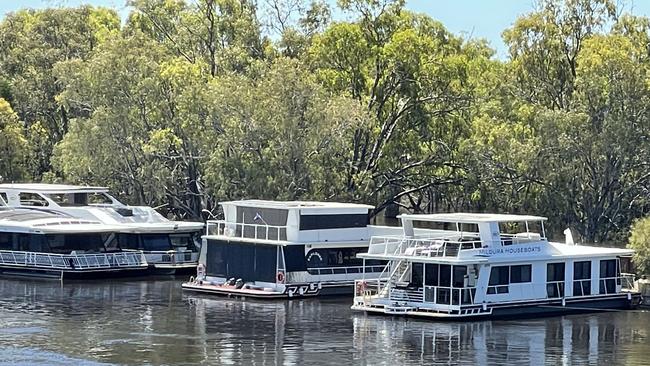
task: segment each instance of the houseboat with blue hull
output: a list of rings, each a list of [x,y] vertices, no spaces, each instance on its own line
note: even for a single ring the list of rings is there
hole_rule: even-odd
[[[95,221],[116,227],[116,239],[121,249],[143,251],[149,265],[149,273],[156,275],[184,275],[189,276],[195,273],[199,255],[200,237],[204,227],[202,222],[173,221],[166,218],[149,206],[129,206],[122,203],[110,194],[106,187],[98,187],[52,184],[15,184],[0,184],[0,196],[12,207],[28,208],[42,211],[60,213],[81,219]]]
[[[369,223],[369,211],[373,206],[347,203],[317,202],[286,202],[255,200],[245,200],[221,203],[225,219],[217,221],[208,221],[206,234],[203,239],[199,266],[196,277],[181,285],[184,290],[225,295],[264,298],[292,298],[322,295],[353,294],[354,280],[361,278],[363,270],[361,259],[357,258],[357,254],[366,252],[372,227]],[[384,269],[385,263],[380,260],[366,260],[366,278],[377,276]],[[392,232],[399,232],[401,228],[395,227]],[[385,228],[384,231],[390,232],[391,228]]]
[[[358,254],[365,261],[389,261],[379,278],[366,278],[356,281],[352,309],[372,313],[440,319],[467,319],[522,316],[531,317],[554,314],[634,308],[639,305],[641,296],[634,288],[632,275],[621,274],[621,259],[629,259],[633,250],[577,245],[568,237],[566,243],[549,242],[545,236],[544,217],[517,215],[454,213],[453,214],[401,215],[403,234],[399,236],[376,236],[371,239],[368,253]],[[428,227],[423,236],[417,231],[417,227]]]
[[[92,221],[73,218],[61,214],[21,208],[10,208],[0,206],[0,275],[13,276],[47,277],[61,279],[122,277],[139,276],[147,273],[148,265],[142,251],[123,251],[118,247],[115,233],[116,227]]]

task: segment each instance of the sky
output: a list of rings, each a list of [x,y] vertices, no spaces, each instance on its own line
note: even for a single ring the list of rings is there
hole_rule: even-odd
[[[442,22],[448,30],[465,38],[485,38],[497,52],[497,58],[507,58],[507,50],[501,38],[501,33],[512,25],[518,16],[531,12],[534,8],[535,0],[408,0],[406,8],[410,10],[425,13]],[[81,4],[91,4],[97,6],[105,6],[115,8],[124,19],[128,14],[129,9],[125,6],[126,0],[0,0],[0,15],[23,8],[38,8],[68,6],[77,6]],[[623,9],[636,15],[650,16],[650,0],[616,0],[623,5]]]

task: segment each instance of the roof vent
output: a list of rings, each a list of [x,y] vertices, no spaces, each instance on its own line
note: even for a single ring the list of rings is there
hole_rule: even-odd
[[[129,217],[133,216],[133,210],[129,208],[118,207],[113,209],[122,216],[125,217]]]

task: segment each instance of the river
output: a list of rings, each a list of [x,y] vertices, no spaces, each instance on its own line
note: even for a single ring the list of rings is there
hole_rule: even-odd
[[[350,311],[350,298],[329,298],[271,302],[197,295],[181,292],[179,280],[82,282],[0,279],[0,365],[131,365],[236,364],[259,365],[348,365],[459,364],[463,365],[508,364],[560,364],[629,365],[650,363],[650,312],[639,310],[522,320],[463,322],[440,322],[367,315]]]

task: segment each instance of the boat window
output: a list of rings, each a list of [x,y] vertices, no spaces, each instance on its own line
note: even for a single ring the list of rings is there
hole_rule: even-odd
[[[119,246],[123,249],[131,249],[136,250],[141,249],[141,247],[139,243],[139,236],[136,234],[129,234],[121,233],[117,235],[118,239]]]
[[[30,206],[41,207],[48,206],[49,202],[42,196],[36,193],[24,192],[19,194],[20,200],[20,204],[23,206]]]
[[[50,199],[59,205],[63,207],[68,206],[87,206],[87,193],[56,193],[58,194],[53,194],[47,195]]]
[[[591,261],[583,261],[579,262],[574,262],[574,271],[573,294],[575,296],[582,296],[591,294]]]
[[[170,234],[169,237],[172,247],[184,247],[189,249],[193,247],[193,242],[191,236],[191,234],[187,233],[185,234]]]
[[[490,276],[489,281],[489,286],[502,285],[509,285],[509,266],[495,266],[497,267],[492,267]]]
[[[48,244],[52,252],[65,254],[73,251],[91,253],[97,253],[105,251],[103,244],[102,234],[96,233],[84,233],[82,234],[46,234],[47,244]]]
[[[301,215],[300,220],[300,231],[313,230],[330,229],[351,228],[366,227],[369,223],[369,214],[334,214],[330,215]]]
[[[465,266],[453,266],[453,287],[460,288],[464,287],[464,280],[467,273],[467,267]]]
[[[509,291],[509,277],[510,273],[509,266],[497,266],[491,268],[491,271],[488,285],[487,294],[508,293]]]
[[[95,205],[104,204],[113,204],[113,202],[111,198],[104,193],[92,192],[86,194],[86,200],[87,204]]]
[[[440,270],[440,275],[439,286],[446,287],[451,287],[451,265],[442,265],[442,264],[439,266]]]
[[[275,282],[277,265],[277,247],[272,245],[240,244],[209,240],[207,243],[207,258],[206,265],[208,275],[226,278],[241,278],[244,282],[253,281]]]
[[[510,283],[520,283],[531,282],[531,271],[532,265],[519,265],[515,266],[510,266]]]
[[[547,266],[547,297],[552,298],[563,297],[564,295],[565,268],[565,263],[548,263]]]
[[[409,284],[409,287],[422,287],[423,281],[423,277],[424,265],[421,263],[412,263],[411,274],[411,280]]]
[[[13,234],[9,233],[0,233],[0,250],[13,250]]]
[[[617,278],[620,274],[617,264],[617,259],[613,259],[609,260],[600,260],[600,271],[599,292],[601,294],[608,294],[615,293],[616,291]]]
[[[425,285],[430,286],[438,286],[438,274],[439,268],[438,264],[426,264],[425,269]]]
[[[110,252],[120,251],[120,248],[118,239],[117,235],[113,234],[109,234],[111,235],[104,235],[104,241],[106,249],[106,251],[112,251]]]
[[[362,247],[360,248],[337,248],[317,249],[313,249],[308,252],[306,256],[307,262],[307,267],[311,268],[324,267],[353,266],[363,266],[363,260],[355,256],[359,253],[366,253],[367,248]]]
[[[4,205],[8,204],[8,198],[6,192],[0,192],[0,205]]]
[[[23,251],[38,252],[48,252],[48,245],[43,235],[37,234],[18,234],[19,250]]]
[[[562,283],[565,279],[565,263],[551,263],[547,264],[547,282],[553,282],[562,281]]]
[[[305,249],[305,245],[288,245],[283,248],[286,271],[288,272],[295,271],[306,271]]]
[[[143,249],[147,251],[166,251],[171,249],[171,247],[169,235],[165,234],[142,234]]]

